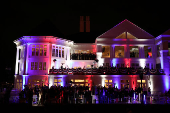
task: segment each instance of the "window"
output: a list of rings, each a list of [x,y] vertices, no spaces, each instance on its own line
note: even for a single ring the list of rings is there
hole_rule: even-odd
[[[31,62],[31,70],[34,70],[34,62]]]
[[[43,56],[43,48],[40,48],[40,56]]]
[[[45,57],[46,56],[47,48],[44,48],[47,47],[47,45],[45,46],[45,44],[43,49],[43,45],[32,45],[32,56],[43,56],[43,53]],[[44,49],[44,54],[43,52]]]
[[[31,82],[31,79],[28,79],[29,82]]]
[[[61,86],[61,81],[62,83],[61,79],[62,78],[54,78],[54,86]]]
[[[112,80],[105,80],[105,86],[106,88],[111,87],[112,87]]]
[[[115,58],[124,58],[124,46],[115,46]]]
[[[39,62],[39,70],[42,70],[42,62]]]
[[[32,48],[32,56],[35,56],[35,48]]]
[[[75,82],[84,82],[84,79],[75,79]]]
[[[56,46],[56,57],[58,57],[58,46]]]
[[[130,46],[130,58],[138,58],[139,56],[139,51],[138,46]]]
[[[102,46],[102,57],[106,58],[110,58],[110,46]]]
[[[55,49],[52,49],[52,56],[55,56]]]
[[[38,64],[38,62],[35,62],[35,70],[37,70]]]
[[[44,48],[44,56],[46,56],[47,50],[47,48]]]
[[[141,80],[137,80],[138,83],[141,83]],[[145,83],[145,80],[142,80],[142,83]]]
[[[36,56],[40,55],[39,54],[39,48],[36,48]]]
[[[43,70],[46,70],[46,62],[43,62]]]
[[[54,82],[57,82],[57,79],[54,79]]]
[[[64,49],[62,49],[62,58],[64,58]]]
[[[150,46],[144,46],[145,58],[152,58],[152,51]]]
[[[61,50],[59,50],[59,57],[61,57]]]

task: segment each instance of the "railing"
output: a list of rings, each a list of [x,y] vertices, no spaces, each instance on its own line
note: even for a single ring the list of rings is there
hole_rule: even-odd
[[[101,68],[97,69],[98,68],[94,69],[96,68],[92,69],[50,69],[49,74],[55,74],[62,75],[60,74],[66,75],[64,74],[69,75],[92,75],[90,74],[95,75],[99,75],[103,74],[108,75],[119,75],[117,74],[122,75],[138,75],[140,73],[141,69],[125,68],[105,68],[99,69]],[[164,70],[162,69],[148,69],[147,68],[143,69],[144,76],[145,75],[165,75]]]
[[[71,53],[70,60],[95,60],[96,58],[96,54],[88,53],[90,54],[82,53],[73,53],[72,55]]]

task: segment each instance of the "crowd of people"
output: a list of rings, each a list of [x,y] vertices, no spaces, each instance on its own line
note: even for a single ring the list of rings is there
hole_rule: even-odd
[[[39,104],[47,104],[52,102],[55,103],[65,103],[63,104],[72,103],[81,103],[83,98],[84,103],[93,103],[91,102],[96,100],[92,100],[92,95],[97,95],[98,97],[98,102],[101,103],[109,103],[106,101],[110,100],[117,99],[124,101],[124,97],[132,97],[134,96],[134,92],[137,96],[141,91],[141,89],[139,88],[135,88],[135,90],[126,88],[122,89],[118,89],[117,87],[109,87],[109,88],[98,86],[93,86],[90,91],[89,88],[90,87],[80,86],[67,86],[69,87],[51,86],[49,89],[48,86],[40,87],[29,88],[28,86],[25,86],[25,89],[20,92],[19,96],[20,100],[22,100],[24,99],[26,103],[32,104],[33,99],[33,95],[37,95],[38,103]]]
[[[71,53],[70,59],[75,60],[95,60],[96,56],[96,54],[92,53],[73,53],[72,55]]]

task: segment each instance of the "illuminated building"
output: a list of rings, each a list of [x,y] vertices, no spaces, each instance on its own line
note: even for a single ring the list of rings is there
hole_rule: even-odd
[[[97,37],[95,43],[74,43],[73,41],[57,37],[49,36],[24,36],[14,41],[17,47],[16,59],[15,80],[15,88],[22,90],[24,85],[32,87],[36,85],[59,86],[68,86],[71,80],[73,82],[72,84],[85,86],[100,85],[107,87],[109,86],[121,88],[127,87],[131,89],[131,88],[140,87],[140,83],[139,72],[138,68],[140,67],[144,68],[143,87],[147,90],[150,86],[152,93],[162,91],[160,92],[164,92],[169,90],[169,74],[170,42],[170,32],[169,30],[156,38],[139,27],[127,20],[125,20],[120,23],[114,27]],[[99,68],[100,66],[109,67],[116,67],[109,70],[103,69],[102,70],[96,69],[92,69],[76,70],[76,68],[91,68],[91,64],[95,68]],[[89,57],[90,53],[94,53]],[[94,61],[98,58],[98,62]],[[68,71],[64,68],[69,68]],[[75,56],[79,53],[79,56]],[[61,69],[61,65],[64,69]],[[125,68],[119,68],[121,67],[127,67]]]

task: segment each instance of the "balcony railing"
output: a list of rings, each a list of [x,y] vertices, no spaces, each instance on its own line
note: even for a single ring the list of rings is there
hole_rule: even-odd
[[[74,53],[72,54],[71,55],[70,60],[95,60],[96,58],[96,54],[88,53]]]
[[[141,71],[141,69],[125,68],[101,68],[97,69],[93,68],[95,69],[62,69],[64,70],[60,69],[50,69],[49,71],[49,75],[54,75],[52,74],[61,75],[92,75],[90,74],[95,75],[139,75],[139,74]],[[146,75],[165,75],[164,70],[162,69],[150,69],[147,68],[143,69],[143,74]]]

